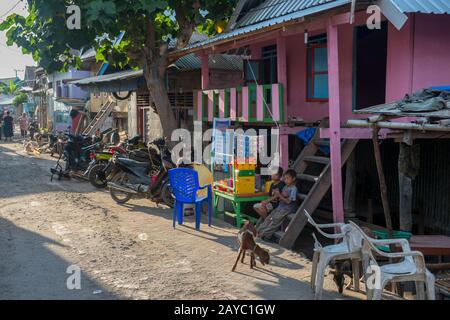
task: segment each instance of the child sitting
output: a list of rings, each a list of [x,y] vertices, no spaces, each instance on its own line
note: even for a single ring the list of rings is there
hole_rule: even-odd
[[[297,210],[297,195],[298,193],[296,185],[296,172],[293,170],[288,170],[284,175],[285,186],[282,191],[276,190],[274,192],[275,197],[279,200],[279,204],[277,208],[273,210],[263,222],[257,227],[258,237],[263,238],[269,238],[279,229],[283,222],[286,216],[293,213]]]
[[[272,183],[270,187],[269,193],[269,199],[265,200],[260,203],[255,204],[253,208],[257,212],[260,217],[258,224],[262,222],[266,217],[267,219],[268,214],[278,207],[279,201],[277,196],[275,196],[275,191],[282,191],[285,186],[284,182],[281,180],[283,176],[283,169],[280,167],[276,173],[272,175]]]

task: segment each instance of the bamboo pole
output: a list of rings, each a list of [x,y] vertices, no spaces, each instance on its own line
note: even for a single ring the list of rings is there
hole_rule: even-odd
[[[351,127],[368,128],[375,126],[379,128],[394,129],[407,130],[428,131],[446,132],[450,132],[450,127],[436,124],[419,124],[411,123],[391,122],[383,121],[373,124],[365,120],[348,120],[347,125]]]
[[[386,222],[386,226],[388,230],[389,238],[392,238],[393,234],[391,216],[388,199],[386,182],[384,173],[383,168],[380,149],[379,136],[378,138],[379,131],[379,127],[373,127],[373,144],[377,170],[379,178],[382,203]]]

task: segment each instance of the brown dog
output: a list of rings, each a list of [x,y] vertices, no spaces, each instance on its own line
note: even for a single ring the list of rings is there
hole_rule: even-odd
[[[256,266],[256,262],[255,255],[258,256],[263,266],[270,263],[270,259],[269,252],[263,249],[257,245],[254,239],[257,233],[254,225],[250,222],[246,222],[238,234],[238,240],[240,247],[238,256],[232,270],[233,273],[237,266],[238,262],[242,255],[241,263],[244,263],[245,254],[248,249],[251,253],[250,269]]]

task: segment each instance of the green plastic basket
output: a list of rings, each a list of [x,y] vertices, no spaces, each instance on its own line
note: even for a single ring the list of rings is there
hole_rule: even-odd
[[[393,238],[396,239],[405,239],[409,240],[412,236],[412,234],[408,232],[400,231],[394,231],[393,234]],[[388,232],[389,231],[373,230],[373,232],[378,238],[379,239],[389,239]],[[377,246],[378,249],[385,252],[391,252],[390,247],[388,246]]]
[[[405,239],[409,240],[412,236],[412,234],[408,232],[400,231],[394,231],[393,234],[393,238],[396,239]],[[373,229],[373,233],[376,234],[379,239],[387,239],[389,238],[388,231],[374,230]]]

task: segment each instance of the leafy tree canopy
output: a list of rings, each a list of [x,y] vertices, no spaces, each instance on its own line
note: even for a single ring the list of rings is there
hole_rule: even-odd
[[[15,97],[13,101],[13,104],[16,106],[18,106],[24,103],[27,103],[28,101],[28,95],[26,93],[20,92]]]
[[[10,80],[9,83],[9,85],[3,84],[5,83],[0,83],[0,94],[11,95],[17,95],[22,86],[20,84],[17,79],[16,81]]]
[[[49,73],[66,69],[70,66],[79,66],[81,62],[74,50],[87,49],[94,46],[97,53],[97,60],[108,61],[120,67],[127,65],[143,66],[164,55],[169,42],[174,41],[179,48],[185,46],[195,29],[210,34],[220,30],[232,13],[236,0],[28,0],[28,16],[24,17],[17,14],[10,15],[0,26],[0,30],[7,31],[8,45],[17,44],[25,54],[29,54]],[[68,30],[66,23],[71,16],[67,11],[69,5],[77,5],[81,12],[81,30]],[[120,45],[114,47],[114,41],[121,31],[125,31],[125,36]]]

